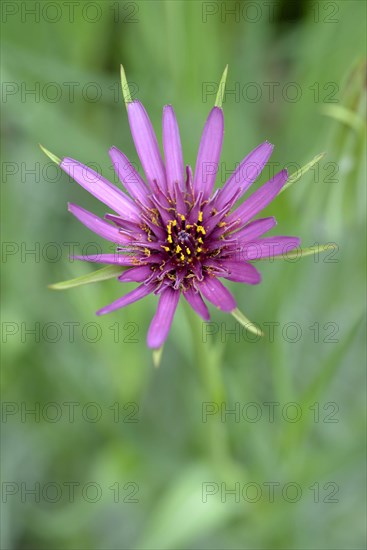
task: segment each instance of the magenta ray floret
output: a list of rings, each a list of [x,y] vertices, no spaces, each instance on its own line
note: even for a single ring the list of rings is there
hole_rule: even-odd
[[[287,170],[282,170],[256,191],[236,209],[232,207],[254,182],[270,158],[274,146],[266,141],[255,148],[240,164],[222,188],[213,193],[224,134],[224,122],[222,108],[216,105],[210,112],[203,131],[198,153],[194,175],[188,165],[185,170],[178,123],[172,105],[165,106],[163,112],[163,136],[164,164],[153,127],[143,105],[138,101],[129,101],[127,105],[128,117],[135,146],[145,174],[145,181],[123,153],[113,146],[109,152],[115,170],[128,195],[91,169],[70,158],[64,158],[59,166],[83,187],[115,212],[106,214],[105,221],[75,204],[69,204],[69,211],[92,231],[117,245],[116,253],[96,256],[75,256],[79,260],[124,266],[124,270],[118,278],[122,282],[140,283],[138,287],[97,312],[98,315],[106,314],[136,301],[151,293],[159,295],[158,307],[148,332],[148,346],[155,349],[161,347],[168,334],[181,293],[195,312],[205,320],[209,320],[209,312],[204,299],[226,312],[233,312],[236,308],[235,298],[219,279],[258,285],[262,276],[250,262],[257,259],[279,255],[298,247],[301,241],[295,237],[262,237],[277,224],[273,217],[252,220],[256,215],[275,198],[288,180]]]

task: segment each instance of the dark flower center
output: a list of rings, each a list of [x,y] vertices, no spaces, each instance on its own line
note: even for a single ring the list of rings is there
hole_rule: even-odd
[[[202,220],[202,212],[200,211],[198,215],[198,219],[196,223],[189,223],[183,215],[178,214],[176,219],[169,221],[166,226],[167,233],[166,242],[162,247],[170,256],[173,261],[178,265],[184,265],[191,264],[194,259],[199,259],[201,254],[204,250],[203,246],[204,242],[203,238],[206,233],[204,228],[201,224]]]

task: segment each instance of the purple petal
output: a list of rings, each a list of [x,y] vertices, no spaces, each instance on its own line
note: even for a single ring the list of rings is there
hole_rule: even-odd
[[[134,256],[122,255],[117,253],[115,254],[107,254],[85,255],[75,255],[71,256],[71,259],[96,263],[108,264],[112,264],[126,266],[132,266],[136,264],[136,260]]]
[[[197,287],[206,299],[213,304],[218,308],[224,311],[233,311],[236,307],[236,303],[234,298],[227,288],[215,277],[208,276],[204,280],[200,282],[196,282]]]
[[[96,312],[97,315],[103,315],[111,312],[117,309],[119,309],[136,301],[141,299],[147,295],[153,292],[155,288],[155,285],[145,285],[143,284],[138,287],[124,296],[118,299],[109,305],[103,308]]]
[[[138,266],[127,270],[118,277],[119,280],[123,282],[142,282],[146,281],[146,279],[152,275],[152,271],[150,266]]]
[[[261,172],[271,156],[274,146],[268,142],[265,141],[248,154],[242,161],[237,168],[232,174],[220,191],[217,199],[213,205],[218,211],[239,192],[237,199],[241,197],[257,178]]]
[[[197,314],[201,317],[206,321],[210,320],[210,315],[207,307],[201,296],[200,292],[192,288],[188,288],[187,290],[182,293],[184,297]]]
[[[145,206],[149,206],[150,204],[148,197],[149,190],[140,175],[123,152],[113,146],[109,151],[109,154],[113,164],[114,169],[122,183],[131,196],[138,200]]]
[[[182,149],[178,124],[172,105],[165,105],[163,112],[163,142],[168,190],[172,198],[174,195],[175,183],[180,190],[184,190],[184,166]]]
[[[270,203],[274,199],[286,182],[288,177],[288,173],[287,170],[283,170],[277,174],[270,180],[257,190],[234,211],[228,216],[227,221],[229,223],[237,219],[243,225],[256,215]]]
[[[75,204],[68,203],[68,210],[82,223],[96,234],[99,235],[105,239],[115,243],[124,244],[131,242],[132,240],[121,234],[118,228],[99,218],[99,217]]]
[[[254,221],[250,223],[240,230],[230,235],[230,239],[235,239],[238,241],[250,241],[255,239],[259,237],[265,233],[271,230],[277,223],[275,217],[270,217],[266,218],[260,219]]]
[[[140,216],[140,211],[133,201],[120,190],[111,183],[96,172],[88,167],[70,158],[64,158],[60,165],[63,170],[71,176],[74,180],[102,202],[111,208],[126,219],[139,222]]]
[[[186,175],[185,188],[187,193],[191,196],[195,195],[194,194],[193,185],[193,176],[192,169],[190,165],[186,165]]]
[[[177,307],[180,295],[180,290],[174,290],[170,287],[169,287],[163,291],[160,296],[157,310],[155,315],[153,318],[148,331],[147,342],[148,346],[155,349],[160,348],[166,339],[168,335],[171,326],[175,311]]]
[[[127,108],[130,127],[135,146],[148,182],[151,185],[154,180],[163,191],[167,191],[166,179],[164,166],[155,133],[146,111],[140,102],[136,100],[127,104]]]
[[[261,275],[256,268],[252,265],[248,263],[238,261],[228,260],[221,261],[222,266],[228,270],[229,275],[220,275],[227,279],[232,281],[245,283],[254,285],[261,283]]]
[[[203,191],[205,201],[210,195],[214,186],[220,158],[224,132],[224,122],[222,108],[214,107],[211,111],[205,124],[200,143],[197,159],[194,178],[194,191],[196,196]]]
[[[255,260],[263,258],[283,255],[286,257],[287,253],[296,248],[300,245],[300,239],[296,237],[280,236],[272,237],[265,238],[251,242],[247,242],[237,248],[235,254],[237,260]]]

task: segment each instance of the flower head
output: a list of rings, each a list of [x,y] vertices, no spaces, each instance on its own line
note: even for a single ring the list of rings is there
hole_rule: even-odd
[[[122,152],[114,146],[108,151],[115,170],[128,195],[88,167],[70,158],[64,158],[60,165],[73,179],[115,212],[106,214],[104,220],[76,205],[69,203],[69,209],[81,222],[95,233],[117,244],[116,253],[96,256],[75,256],[80,260],[123,266],[119,281],[140,283],[138,287],[96,313],[100,315],[119,309],[152,293],[159,296],[158,307],[148,332],[148,346],[156,349],[161,347],[168,334],[179,299],[181,294],[204,321],[210,319],[206,301],[227,313],[236,310],[235,298],[220,280],[224,279],[250,284],[259,284],[261,275],[251,262],[256,259],[278,255],[297,247],[300,241],[295,237],[262,237],[277,224],[273,217],[253,220],[278,194],[287,181],[287,170],[282,170],[256,191],[236,208],[234,206],[254,182],[270,157],[273,147],[267,140],[247,155],[221,189],[213,193],[222,146],[224,130],[223,110],[218,102],[210,112],[203,130],[194,173],[188,165],[185,169],[178,124],[172,105],[165,106],[163,112],[163,141],[164,161],[150,120],[142,104],[125,94],[129,122],[134,142],[145,176],[145,181]]]

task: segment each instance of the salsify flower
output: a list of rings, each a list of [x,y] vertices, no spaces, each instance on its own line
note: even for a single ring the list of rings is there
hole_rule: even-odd
[[[260,283],[261,275],[251,261],[283,254],[299,246],[300,240],[294,236],[263,237],[277,224],[274,217],[254,219],[277,195],[286,183],[288,175],[286,170],[282,170],[235,208],[235,204],[252,185],[269,159],[274,147],[267,140],[258,146],[244,158],[222,188],[214,192],[215,181],[223,142],[224,124],[221,101],[217,100],[206,121],[200,143],[194,172],[184,162],[178,123],[172,105],[166,105],[163,110],[163,160],[153,127],[146,111],[140,101],[131,99],[128,88],[124,90],[129,122],[134,143],[145,175],[144,180],[121,150],[113,147],[108,151],[115,170],[128,195],[92,169],[71,158],[64,158],[60,165],[74,180],[111,209],[115,213],[107,213],[104,220],[74,204],[69,204],[69,211],[93,232],[116,244],[116,253],[93,256],[74,256],[79,260],[122,266],[119,281],[141,283],[136,288],[98,311],[98,315],[109,313],[152,294],[159,296],[158,307],[148,330],[147,343],[151,349],[161,348],[168,334],[181,295],[201,318],[209,320],[208,302],[225,312],[237,312],[235,298],[222,282],[223,279],[253,285]]]

